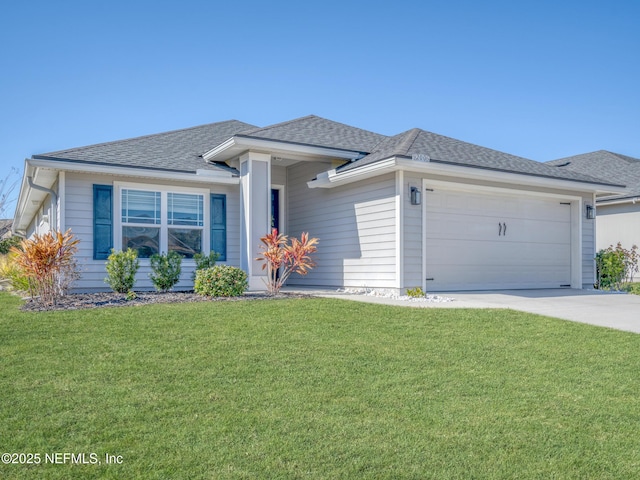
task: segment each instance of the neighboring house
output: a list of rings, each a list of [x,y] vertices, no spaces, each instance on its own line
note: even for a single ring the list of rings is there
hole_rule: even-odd
[[[555,160],[546,163],[565,171],[571,171],[598,177],[608,182],[627,185],[624,191],[617,194],[598,198],[596,203],[597,209],[596,223],[597,227],[596,246],[597,250],[605,249],[611,245],[616,246],[619,241],[624,248],[630,249],[634,244],[640,247],[640,159],[602,150]]]
[[[7,238],[11,236],[12,225],[13,221],[12,219],[0,219],[0,240]]]
[[[320,239],[316,268],[306,276],[290,277],[289,285],[380,289],[399,292],[415,286],[430,291],[518,288],[591,287],[594,280],[595,224],[585,217],[586,206],[594,204],[596,196],[621,192],[622,188],[592,177],[416,129],[390,137],[314,116],[309,116],[261,128],[234,120],[148,136],[49,153],[27,159],[13,229],[26,237],[49,229],[70,230],[80,239],[78,259],[83,271],[76,290],[105,290],[105,261],[111,249],[137,248],[142,258],[136,289],[150,289],[148,255],[174,249],[185,255],[183,279],[177,288],[191,288],[192,254],[212,249],[222,254],[220,262],[243,268],[248,273],[251,289],[264,289],[262,265],[256,260],[261,238],[272,226],[293,237],[305,231]]]

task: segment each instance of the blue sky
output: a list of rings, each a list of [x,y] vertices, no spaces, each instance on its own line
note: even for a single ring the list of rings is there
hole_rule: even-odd
[[[24,158],[39,153],[199,125],[233,118],[261,126],[313,114],[385,134],[395,134],[415,127],[541,161],[602,149],[640,158],[640,2],[633,0],[583,1],[467,1],[463,0],[421,1],[224,2],[183,0],[179,1],[34,1],[5,4],[0,19],[0,175],[4,176],[12,166],[22,169]]]

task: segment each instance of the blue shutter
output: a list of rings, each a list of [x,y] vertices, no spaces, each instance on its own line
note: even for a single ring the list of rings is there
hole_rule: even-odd
[[[113,188],[109,185],[101,185],[93,184],[93,243],[94,247],[93,256],[94,260],[100,260],[107,259],[113,247]]]
[[[226,195],[220,194],[211,194],[210,199],[210,246],[211,250],[216,252],[220,255],[219,260],[226,261],[227,257],[226,238]]]

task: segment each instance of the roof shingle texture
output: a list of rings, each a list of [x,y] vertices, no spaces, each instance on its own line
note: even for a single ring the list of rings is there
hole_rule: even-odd
[[[603,150],[587,153],[546,162],[547,165],[551,165],[560,170],[577,172],[589,175],[600,177],[611,183],[626,185],[626,193],[608,197],[602,200],[609,200],[640,196],[640,159],[619,154]]]
[[[32,157],[94,164],[194,173],[199,169],[216,169],[233,170],[225,164],[205,162],[201,155],[235,136],[296,144],[310,145],[350,151],[361,158],[340,167],[338,171],[345,171],[397,156],[411,158],[413,154],[428,155],[432,162],[443,163],[544,177],[604,184],[624,184],[626,179],[610,177],[609,181],[600,179],[602,173],[595,169],[588,171],[560,168],[465,142],[419,129],[414,129],[391,137],[347,125],[313,115],[261,128],[235,120],[220,122],[174,131],[53,152]]]
[[[546,164],[458,140],[419,129],[413,129],[392,137],[388,137],[377,145],[371,153],[359,160],[343,166],[338,170],[348,170],[397,156],[410,158],[414,155],[427,155],[431,162],[450,164],[537,176],[605,184],[609,183],[595,176],[567,170],[560,170]]]
[[[312,115],[262,128],[257,128],[251,131],[244,132],[241,136],[307,145],[311,145],[367,153],[371,151],[376,145],[387,137],[383,135]]]
[[[142,168],[194,173],[199,169],[207,169],[214,170],[222,167],[205,162],[200,156],[210,148],[221,143],[236,134],[257,128],[255,126],[235,120],[231,120],[184,129],[123,140],[58,151],[34,156],[34,158],[46,158],[79,162],[117,166]]]

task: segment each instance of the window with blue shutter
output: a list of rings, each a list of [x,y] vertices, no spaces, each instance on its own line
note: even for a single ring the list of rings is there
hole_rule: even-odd
[[[109,185],[101,185],[93,184],[93,258],[96,260],[102,260],[107,259],[110,254],[113,247],[113,188]]]
[[[220,255],[219,260],[226,261],[227,256],[226,235],[226,195],[220,194],[211,194],[210,199],[210,246],[211,250],[216,252]]]

